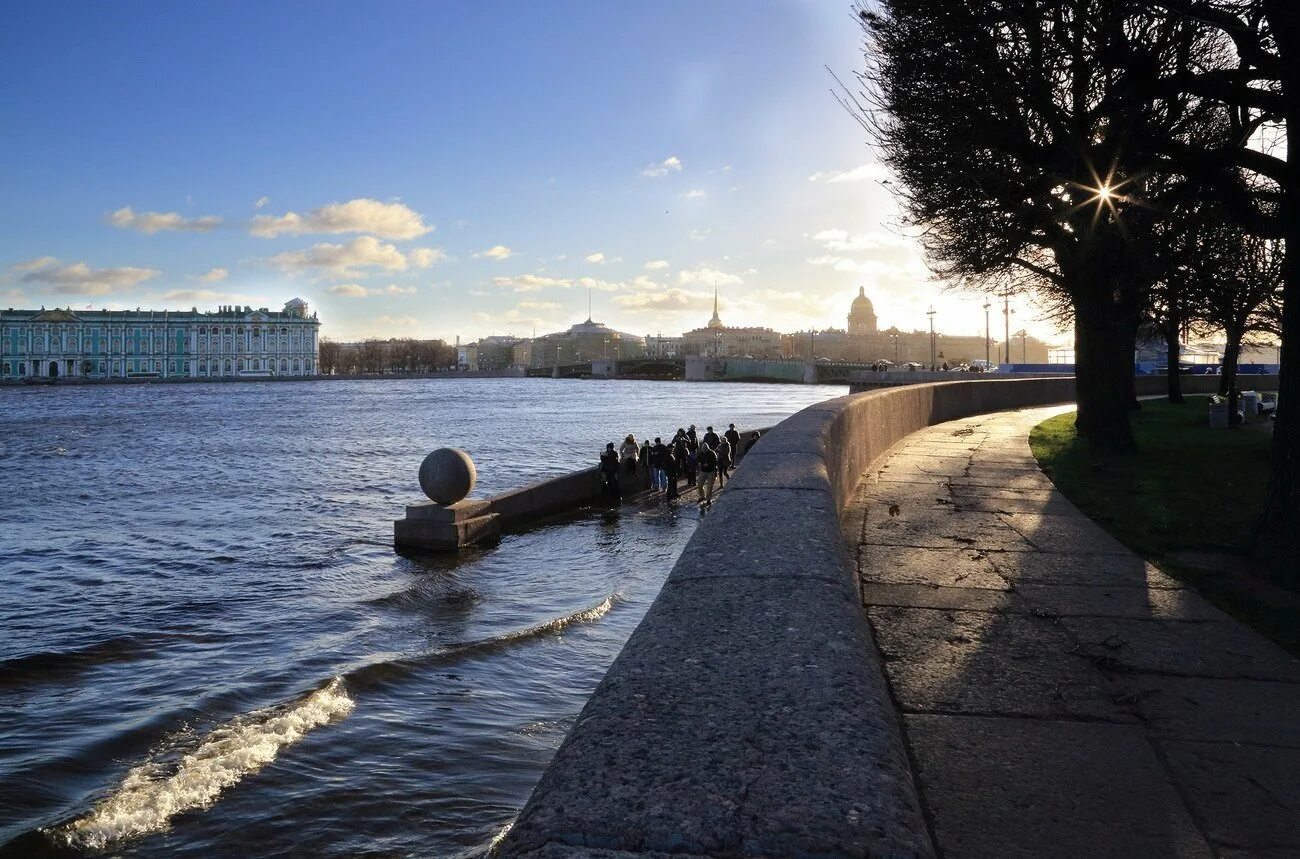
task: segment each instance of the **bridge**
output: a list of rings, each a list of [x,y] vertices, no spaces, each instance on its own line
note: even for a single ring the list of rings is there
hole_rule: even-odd
[[[653,379],[666,380],[779,382],[813,384],[850,384],[857,374],[870,372],[870,364],[821,360],[814,362],[803,359],[764,359],[733,357],[684,356],[671,358],[651,357],[604,359],[527,370],[529,377],[627,379]],[[880,381],[879,384],[912,384],[933,379],[909,372],[899,381]]]

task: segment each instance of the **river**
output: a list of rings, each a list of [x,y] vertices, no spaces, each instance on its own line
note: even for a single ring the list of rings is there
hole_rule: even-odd
[[[421,457],[436,446],[462,446],[476,459],[480,497],[593,463],[604,442],[673,432],[679,425],[764,427],[814,402],[845,393],[844,387],[527,379],[475,379],[0,388],[0,855],[192,856],[297,854],[323,856],[480,855],[517,813],[581,706],[650,604],[698,521],[692,504],[659,504],[590,511],[508,536],[493,547],[422,559],[400,557],[391,548],[392,522],[419,493],[416,475]]]

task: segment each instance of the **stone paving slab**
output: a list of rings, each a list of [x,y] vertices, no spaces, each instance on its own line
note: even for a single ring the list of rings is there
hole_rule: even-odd
[[[1182,588],[1181,583],[1160,571],[1152,565],[1133,555],[1096,555],[1061,553],[1055,554],[1035,552],[990,553],[989,560],[997,571],[1014,585],[1027,584],[1095,586],[1109,587],[1122,586],[1174,589]]]
[[[904,723],[917,763],[917,774],[933,816],[937,846],[947,857],[1210,857],[1214,855],[1180,801],[1149,744],[1138,729],[1121,726],[911,714]]]
[[[1134,722],[1132,714],[1112,701],[1102,686],[1102,678],[1087,661],[1074,653],[1076,643],[1057,621],[1029,616],[978,612],[877,606],[868,611],[894,692],[904,711],[987,714]]]
[[[1300,856],[1300,662],[1127,549],[1068,502],[1039,470],[1026,441],[1030,427],[1063,410],[1059,407],[968,418],[915,434],[865,475],[843,516],[843,534],[856,553],[861,595],[905,730],[937,846],[944,856]],[[945,438],[962,441],[968,465],[962,465]],[[942,462],[943,477],[926,472],[925,459]]]
[[[902,548],[895,546],[866,544],[857,547],[858,571],[863,583],[941,585],[1006,590],[1007,582],[997,571],[988,553],[966,548]]]
[[[1110,698],[1123,704],[1145,724],[1152,735],[1179,737],[1193,740],[1279,746],[1300,749],[1300,720],[1295,709],[1296,691],[1294,684],[1249,680],[1171,677],[1124,673],[1110,675],[1104,685]]]
[[[868,516],[863,533],[863,544],[928,547],[933,548],[970,548],[990,550],[1030,550],[1034,546],[996,514],[975,512],[963,513],[948,509],[918,508],[901,506],[897,511],[874,517]]]
[[[1193,808],[1205,825],[1210,838],[1217,843],[1240,848],[1287,848],[1300,855],[1300,749],[1263,748],[1224,743],[1207,743],[1163,741],[1161,745],[1173,775],[1186,793]]]
[[[1234,622],[1189,624],[1181,621],[1104,618],[1064,617],[1060,622],[1080,641],[1080,651],[1110,664],[1117,670],[1205,677],[1277,680],[1300,684],[1300,662],[1252,631]],[[1298,684],[1296,703],[1300,706],[1300,688]]]

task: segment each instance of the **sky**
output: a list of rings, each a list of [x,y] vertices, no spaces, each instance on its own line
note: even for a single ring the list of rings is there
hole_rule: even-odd
[[[790,330],[844,325],[849,304],[863,285],[883,328],[925,329],[932,305],[938,331],[982,335],[984,295],[960,292],[934,280],[906,230],[865,133],[833,95],[863,65],[861,35],[848,2],[801,0],[624,3],[446,2],[11,2],[0,30],[0,175],[0,307],[210,309],[222,303],[275,308],[299,296],[320,314],[323,335],[344,341],[369,336],[462,338],[556,332],[588,317],[635,334],[677,334],[707,322],[717,288],[724,323]],[[1062,340],[1026,300],[1013,301],[1012,326],[1052,341]]]

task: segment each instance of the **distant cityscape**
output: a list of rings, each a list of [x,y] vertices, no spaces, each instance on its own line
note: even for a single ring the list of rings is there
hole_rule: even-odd
[[[691,356],[814,359],[860,363],[887,361],[894,364],[957,365],[986,359],[991,362],[1048,363],[1049,345],[1023,331],[1013,332],[1010,353],[1004,338],[948,334],[926,331],[903,331],[895,327],[880,331],[872,303],[861,286],[848,311],[846,327],[782,333],[768,327],[737,327],[724,324],[719,313],[716,292],[712,317],[705,325],[676,336],[649,335],[643,336],[618,331],[589,318],[564,331],[531,338],[491,336],[457,346],[457,364],[469,370],[500,371],[513,368],[533,369],[581,363],[597,359],[672,358]]]

